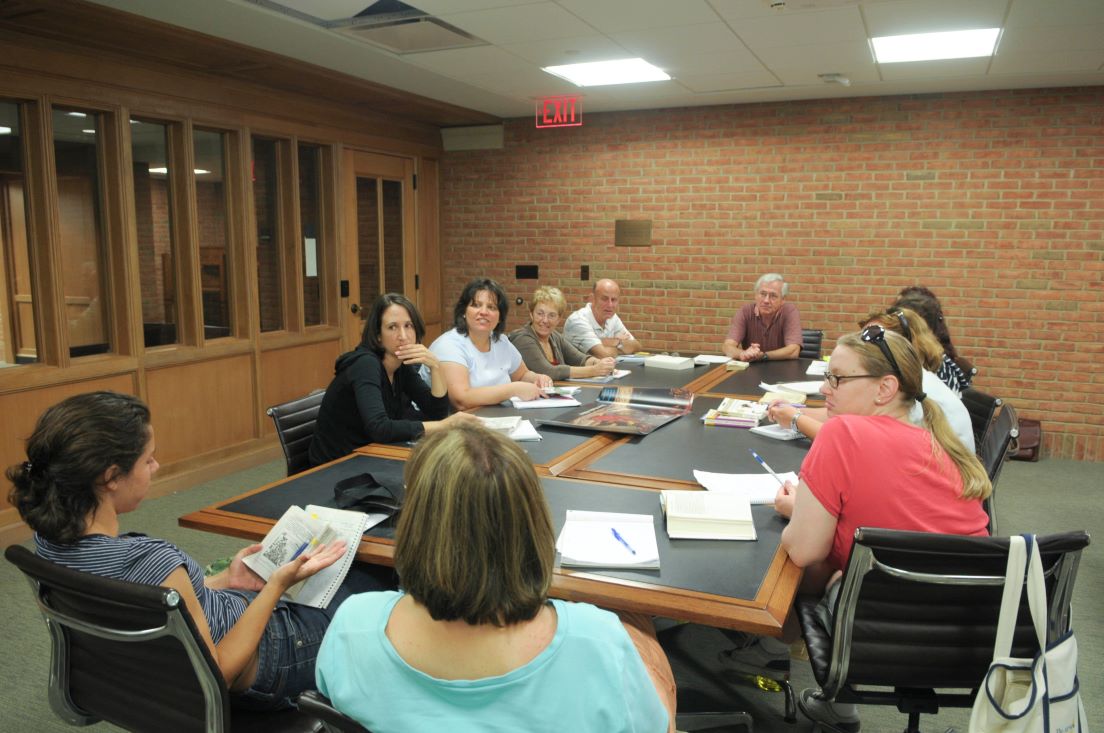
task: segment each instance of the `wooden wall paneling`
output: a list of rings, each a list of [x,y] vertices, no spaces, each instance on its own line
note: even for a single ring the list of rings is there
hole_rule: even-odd
[[[49,76],[49,89],[58,94],[108,100],[127,107],[149,106],[149,93],[158,93],[157,114],[221,120],[219,124],[248,127],[261,126],[279,130],[281,134],[340,140],[362,148],[413,155],[440,155],[441,146],[439,128],[394,116],[357,103],[347,104],[229,79],[217,74],[204,74],[144,60],[138,63],[124,57],[113,58],[72,46],[32,38],[0,29],[0,42],[10,49],[9,58],[19,58],[18,66],[0,59],[0,68],[4,69],[2,85],[11,94],[33,98],[43,92],[43,73]],[[502,121],[497,116],[483,121],[456,124],[490,124]],[[303,110],[310,110],[310,118],[305,118]]]
[[[403,230],[402,234],[404,269],[404,294],[410,297],[417,303],[417,294],[415,286],[415,276],[417,272],[418,262],[417,217],[416,196],[414,186],[415,160],[411,159],[405,159],[402,183]],[[381,216],[381,222],[386,217]]]
[[[99,390],[111,390],[129,394],[136,394],[134,374],[121,374],[100,379],[48,386],[40,389],[10,392],[0,395],[0,413],[5,416],[0,422],[0,472],[11,465],[27,460],[24,450],[26,440],[30,435],[39,416],[49,407],[72,395]],[[0,493],[0,509],[9,507],[7,489]],[[0,516],[0,527],[5,521]]]
[[[225,144],[224,157],[226,168],[225,174],[228,182],[227,219],[229,223],[227,234],[228,263],[232,282],[230,298],[234,324],[233,334],[238,338],[255,339],[259,331],[259,319],[257,285],[256,239],[252,184],[250,173],[252,169],[252,156],[249,144],[250,132],[246,129],[225,130]]]
[[[284,325],[287,332],[300,333],[304,329],[302,243],[299,201],[297,142],[293,139],[278,141],[278,174],[279,225],[283,230],[280,238],[281,280],[285,316]]]
[[[333,365],[342,350],[340,342],[335,338],[330,340],[289,348],[266,350],[261,355],[261,413],[271,406],[304,396],[316,389],[327,387],[333,376]],[[263,423],[262,435],[275,434],[270,418],[266,416]]]
[[[340,297],[339,280],[340,244],[342,231],[340,189],[340,145],[323,145],[321,149],[321,169],[319,178],[320,214],[318,247],[319,257],[319,272],[321,279],[321,303],[322,323],[331,327],[340,326],[347,308],[347,300]]]
[[[171,234],[174,249],[173,268],[176,285],[178,316],[177,328],[178,342],[183,345],[198,345],[203,343],[203,310],[200,287],[199,227],[197,217],[194,146],[192,142],[193,127],[188,119],[170,123],[168,130],[169,192],[172,213]]]
[[[21,111],[22,134],[25,140],[25,194],[28,198],[28,235],[31,243],[30,254],[33,292],[37,301],[34,308],[34,320],[39,364],[64,367],[69,365],[68,337],[63,294],[60,248],[58,237],[59,218],[49,98],[43,96],[34,101],[23,104]]]
[[[336,247],[339,254],[339,266],[338,277],[349,282],[349,296],[340,300],[342,312],[338,321],[342,331],[342,345],[344,350],[352,350],[359,342],[360,337],[359,318],[352,313],[351,307],[355,305],[359,308],[361,303],[358,264],[357,231],[356,151],[344,149],[340,157],[340,167],[337,176],[340,182],[339,188],[341,235]]]
[[[136,236],[131,240],[129,233],[132,226],[133,196],[128,199],[127,192],[132,190],[124,183],[130,178],[129,121],[125,108],[102,110],[99,151],[100,165],[100,193],[104,246],[108,269],[106,284],[109,291],[101,297],[107,297],[109,326],[114,353],[125,355],[135,354],[143,339],[141,326],[142,318]],[[129,129],[124,135],[121,129],[124,125]]]
[[[419,158],[418,186],[415,195],[415,205],[417,210],[416,259],[420,285],[417,292],[417,304],[426,323],[426,343],[430,342],[444,330],[444,324],[448,322],[443,310],[439,237],[439,162],[436,158]]]
[[[147,370],[146,380],[153,425],[156,432],[159,461],[167,466],[178,461],[251,441],[256,435],[255,405],[254,355],[247,354],[220,359]]]

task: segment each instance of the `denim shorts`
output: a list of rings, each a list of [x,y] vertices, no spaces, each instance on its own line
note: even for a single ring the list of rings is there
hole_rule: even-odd
[[[394,572],[389,568],[357,564],[353,566],[326,610],[291,602],[279,601],[266,625],[259,644],[257,674],[249,690],[233,696],[233,706],[254,710],[278,709],[291,706],[296,696],[303,691],[315,689],[315,663],[321,643],[333,615],[344,600],[356,593],[393,589],[395,585]],[[257,594],[237,590],[250,603]]]

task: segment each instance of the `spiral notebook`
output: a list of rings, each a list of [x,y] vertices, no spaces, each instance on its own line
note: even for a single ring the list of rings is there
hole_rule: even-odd
[[[262,550],[246,557],[242,560],[266,581],[276,569],[300,554],[338,539],[345,540],[347,545],[344,555],[331,565],[288,589],[285,596],[295,602],[319,608],[327,607],[349,571],[364,532],[387,517],[382,514],[367,514],[355,511],[309,505],[304,508],[290,506],[262,542]]]

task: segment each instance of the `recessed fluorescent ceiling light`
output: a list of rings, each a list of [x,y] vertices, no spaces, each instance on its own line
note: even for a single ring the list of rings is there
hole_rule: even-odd
[[[167,174],[168,171],[167,167],[160,166],[162,167],[149,167],[148,170],[150,174]],[[201,175],[210,174],[210,170],[195,168],[197,169],[193,169],[194,174]]]
[[[992,55],[1000,32],[999,28],[982,29],[879,37],[871,38],[877,63],[891,63],[936,60],[983,57]]]
[[[0,135],[4,135],[11,134],[12,130],[12,128],[7,126],[0,126]]]
[[[672,78],[660,69],[639,58],[626,59],[545,67],[543,70],[583,87],[634,83],[667,80]]]

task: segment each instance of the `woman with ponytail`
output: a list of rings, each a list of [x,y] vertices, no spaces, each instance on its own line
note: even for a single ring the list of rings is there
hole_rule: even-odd
[[[782,545],[797,565],[806,568],[803,586],[806,592],[820,592],[829,586],[821,609],[830,616],[834,610],[839,578],[848,560],[855,530],[861,526],[979,536],[987,534],[987,517],[981,503],[991,492],[991,483],[976,456],[955,436],[940,407],[923,392],[921,360],[906,338],[872,324],[859,333],[842,336],[831,356],[823,392],[829,419],[822,426],[803,463],[798,485],[787,483],[776,496],[775,509],[791,520],[782,535]],[[818,697],[816,689],[804,691],[798,705],[812,719],[838,730],[858,730],[859,720],[854,706],[828,702]],[[908,416],[917,402],[921,406],[923,427],[914,425]]]
[[[33,531],[37,553],[48,560],[76,570],[127,581],[169,587],[178,591],[232,694],[232,704],[257,709],[284,707],[297,693],[314,687],[314,661],[325,631],[337,606],[354,590],[348,581],[326,610],[280,600],[287,588],[332,564],[343,555],[346,543],[339,541],[305,554],[278,568],[266,582],[249,570],[241,558],[261,549],[259,543],[241,550],[224,572],[205,578],[198,562],[170,543],[137,533],[120,533],[119,516],[136,508],[145,497],[158,467],[149,410],[137,397],[112,392],[93,392],[69,398],[43,412],[26,444],[27,460],[5,471],[13,486],[9,499]],[[366,573],[349,573],[358,590],[377,590],[387,587]]]

